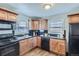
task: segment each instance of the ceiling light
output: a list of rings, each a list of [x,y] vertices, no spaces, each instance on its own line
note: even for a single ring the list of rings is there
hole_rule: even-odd
[[[46,10],[50,9],[52,6],[52,4],[43,4],[43,8]]]

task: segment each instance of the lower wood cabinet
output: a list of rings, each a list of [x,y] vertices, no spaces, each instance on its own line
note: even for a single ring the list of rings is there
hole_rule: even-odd
[[[56,39],[50,39],[50,51],[52,52],[56,52],[57,54],[58,50],[57,47],[58,43]]]
[[[66,51],[66,46],[64,45],[66,45],[64,40],[61,41],[60,39],[58,42],[58,54],[65,55]]]
[[[52,39],[50,39],[50,51],[60,55],[65,55],[66,51],[65,48],[66,50],[65,45],[65,40]]]
[[[26,53],[26,51],[27,53],[29,49],[28,46],[28,39],[26,39],[19,42],[20,49],[19,47],[19,54],[22,55]]]
[[[33,48],[37,47],[37,37],[33,37]]]
[[[37,36],[38,37],[34,37],[22,40],[19,42],[20,47],[19,52],[20,55],[23,55],[32,49],[36,47],[41,47],[41,37]],[[66,47],[65,49],[66,45],[65,47],[66,43],[65,45],[65,40],[51,39],[50,40],[50,51],[55,53],[59,55],[65,55],[66,51]]]
[[[28,41],[28,46],[29,52],[33,47],[33,38],[29,38]]]
[[[37,46],[40,47],[41,47],[41,37],[37,37]]]

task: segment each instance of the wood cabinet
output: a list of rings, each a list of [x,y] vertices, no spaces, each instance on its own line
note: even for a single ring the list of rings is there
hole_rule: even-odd
[[[46,19],[40,19],[40,25],[39,29],[44,30],[48,30],[48,20]]]
[[[69,15],[69,23],[79,23],[79,14],[75,14],[73,15]]]
[[[0,8],[0,20],[12,21],[16,21],[17,15],[19,15],[11,11],[4,9]]]
[[[7,12],[2,10],[0,10],[0,19],[3,20],[7,20]]]
[[[46,19],[30,19],[32,20],[28,22],[31,22],[31,25],[28,26],[32,27],[32,30],[48,30],[48,20]]]
[[[33,38],[29,38],[28,41],[28,50],[30,51],[33,47]]]
[[[50,51],[57,53],[58,51],[58,47],[57,49],[58,43],[59,42],[55,39],[50,39]]]
[[[39,30],[39,20],[32,20],[32,30]]]
[[[37,46],[40,47],[41,47],[41,37],[37,37]]]
[[[65,55],[66,51],[66,47],[65,49],[66,45],[65,47],[65,41],[63,41],[59,40],[58,43],[58,54]]]
[[[10,21],[16,21],[16,20],[17,16],[16,18],[17,15],[11,13],[7,13],[7,20]]]
[[[32,49],[38,46],[39,47],[41,47],[41,37],[33,37],[31,38],[25,39],[20,41],[19,44],[20,47],[19,52],[20,55],[23,55]]]
[[[52,39],[50,39],[50,51],[60,55],[65,55],[66,51],[65,48],[66,50],[65,41],[65,40]]]
[[[37,47],[37,37],[33,37],[33,48]]]
[[[19,47],[19,54],[22,55],[26,53],[27,51],[28,53],[28,39],[26,39],[19,42],[20,49]]]

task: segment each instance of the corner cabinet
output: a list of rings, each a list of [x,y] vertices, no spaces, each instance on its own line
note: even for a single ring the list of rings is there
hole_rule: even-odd
[[[50,39],[50,51],[55,53],[59,55],[66,55],[66,45],[65,47],[66,43],[65,45],[65,40],[52,39]]]

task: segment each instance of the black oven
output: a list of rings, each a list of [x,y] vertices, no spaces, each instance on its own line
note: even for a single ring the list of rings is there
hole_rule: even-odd
[[[16,23],[12,22],[4,21],[0,21],[0,55],[3,56],[12,56],[19,55],[19,51],[18,53],[19,49],[19,43],[13,40],[17,40],[14,38],[14,26],[12,26]]]
[[[0,56],[18,56],[19,54],[19,44],[20,43],[17,42],[13,43],[0,47]]]

